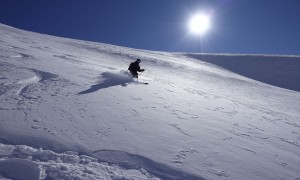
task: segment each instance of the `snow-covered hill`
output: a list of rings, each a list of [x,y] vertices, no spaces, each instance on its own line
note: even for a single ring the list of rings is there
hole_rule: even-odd
[[[0,179],[57,179],[300,179],[300,56],[230,55],[195,54],[158,52],[134,49],[98,43],[55,37],[21,30],[0,24]],[[129,64],[137,58],[142,59],[141,65],[146,71],[141,74],[138,82],[130,77],[126,71]],[[149,82],[147,86],[141,82]]]

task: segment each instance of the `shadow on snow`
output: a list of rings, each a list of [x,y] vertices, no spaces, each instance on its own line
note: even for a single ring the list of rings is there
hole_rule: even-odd
[[[117,73],[107,72],[103,72],[100,77],[100,79],[98,83],[93,85],[88,89],[80,92],[77,94],[85,94],[92,93],[101,89],[109,88],[109,87],[121,85],[122,86],[126,86],[128,82],[133,82],[133,80],[132,75],[125,71],[121,71]]]
[[[226,69],[233,72],[252,79],[271,85],[287,89],[296,91],[300,91],[300,56],[279,56],[257,55],[226,55],[222,54],[218,55],[208,54],[188,54],[188,56],[213,64]]]
[[[92,153],[91,157],[92,156],[100,161],[107,162],[107,163],[116,164],[121,167],[127,169],[139,169],[143,168],[144,169],[151,174],[165,180],[184,180],[182,179],[191,180],[204,180],[204,178],[200,177],[200,176],[188,173],[171,167],[154,161],[148,158],[135,154],[131,154],[123,151],[115,150],[97,150],[93,152]]]
[[[53,151],[57,153],[63,153],[67,151],[71,151],[76,152],[80,155],[85,155],[90,156],[96,158],[100,162],[104,162],[109,164],[116,165],[125,169],[134,169],[139,170],[144,169],[151,174],[165,180],[204,180],[204,178],[198,175],[192,174],[170,166],[155,161],[143,156],[136,154],[132,154],[124,151],[116,150],[102,149],[93,151],[89,150],[82,146],[78,144],[74,144],[67,141],[64,141],[54,137],[49,136],[49,135],[21,128],[15,129],[9,126],[2,127],[0,123],[0,143],[14,145],[25,145],[30,146],[37,149],[41,148],[45,150],[49,150]],[[30,175],[35,175],[35,167],[31,167],[32,174]],[[27,162],[26,160],[21,160],[16,163],[22,163]],[[7,165],[5,164],[0,164],[1,168]],[[24,168],[20,164],[20,168]]]

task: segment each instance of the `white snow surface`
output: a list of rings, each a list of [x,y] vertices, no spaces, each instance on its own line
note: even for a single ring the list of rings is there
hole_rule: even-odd
[[[106,44],[62,38],[25,31],[0,24],[0,179],[189,179],[300,179],[300,56],[285,56],[175,53],[140,50]],[[141,65],[146,71],[141,74],[139,80],[132,79],[127,70],[128,64],[138,58],[142,60]]]

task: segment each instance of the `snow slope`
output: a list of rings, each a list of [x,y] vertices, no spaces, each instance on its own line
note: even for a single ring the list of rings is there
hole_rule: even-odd
[[[300,56],[231,55],[195,54],[147,51],[91,42],[55,37],[21,30],[0,24],[0,179],[57,179],[300,179],[300,78]],[[142,59],[141,67],[147,70],[140,75],[139,82],[132,79],[126,71],[129,64],[137,58]],[[140,82],[149,82],[148,86]]]

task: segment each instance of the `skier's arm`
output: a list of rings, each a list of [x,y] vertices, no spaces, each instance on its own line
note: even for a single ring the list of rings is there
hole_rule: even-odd
[[[141,72],[146,71],[144,69],[140,69],[140,66],[138,66],[137,71],[139,72]]]

